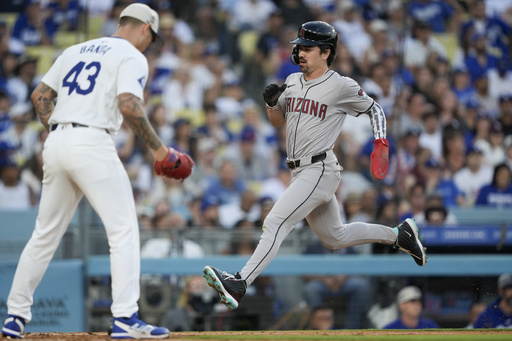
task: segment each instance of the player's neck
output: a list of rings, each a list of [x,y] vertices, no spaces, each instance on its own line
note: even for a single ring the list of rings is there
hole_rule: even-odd
[[[327,72],[328,68],[326,65],[325,67],[321,67],[313,71],[308,73],[304,73],[304,77],[306,81],[310,81],[321,77]]]

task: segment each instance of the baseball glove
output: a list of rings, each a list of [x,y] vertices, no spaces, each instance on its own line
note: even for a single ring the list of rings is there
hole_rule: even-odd
[[[170,147],[168,153],[164,160],[154,162],[154,169],[157,175],[179,180],[183,180],[187,178],[191,174],[194,163],[190,157],[185,153],[174,151]]]
[[[371,155],[371,171],[372,175],[375,179],[380,180],[384,179],[387,174],[389,165],[389,144],[387,140],[382,138],[371,142],[375,144],[374,150]]]

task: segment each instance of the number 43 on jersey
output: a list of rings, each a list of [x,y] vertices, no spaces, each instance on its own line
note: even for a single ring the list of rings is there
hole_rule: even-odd
[[[85,65],[85,62],[80,62],[75,65],[68,73],[63,80],[63,87],[69,87],[68,95],[71,95],[76,89],[76,93],[82,95],[86,95],[93,91],[94,87],[96,84],[96,79],[100,71],[101,67],[100,63],[95,61]],[[82,88],[78,81],[80,75],[84,71],[87,76],[88,85],[86,88]],[[87,84],[82,84],[83,87]]]

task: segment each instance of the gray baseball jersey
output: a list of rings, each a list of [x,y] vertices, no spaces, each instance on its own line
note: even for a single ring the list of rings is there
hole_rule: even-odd
[[[280,97],[278,103],[285,115],[288,159],[294,161],[300,160],[300,164],[291,170],[292,180],[289,187],[276,203],[264,221],[263,233],[255,252],[240,273],[249,286],[276,255],[282,242],[296,223],[306,218],[311,228],[328,248],[335,249],[376,242],[391,244],[396,241],[397,235],[393,229],[387,226],[362,222],[342,224],[339,212],[339,206],[335,193],[341,181],[341,168],[332,149],[339,134],[344,120],[347,114],[357,116],[364,113],[370,116],[373,132],[376,139],[386,137],[386,127],[385,116],[381,106],[370,98],[355,81],[347,77],[343,77],[331,70],[327,70],[321,77],[306,82],[302,73],[296,73],[289,76],[286,81],[287,87]],[[317,156],[325,152],[325,157],[312,159]]]
[[[288,86],[279,99],[278,103],[286,115],[287,143],[287,153],[289,159],[298,159],[308,156],[316,155],[324,151],[332,149],[337,138],[341,131],[341,127],[347,114],[357,116],[363,113],[369,113],[375,138],[386,138],[385,116],[382,110],[362,89],[353,79],[341,76],[336,71],[328,70],[323,76],[306,82],[302,73],[291,74],[285,81]]]

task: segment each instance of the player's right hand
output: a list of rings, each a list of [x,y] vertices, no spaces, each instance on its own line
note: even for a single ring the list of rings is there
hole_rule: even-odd
[[[264,101],[268,104],[267,105],[272,107],[276,105],[278,100],[280,96],[285,90],[287,88],[287,84],[283,84],[280,88],[277,84],[274,83],[267,86],[264,91],[263,94]]]

